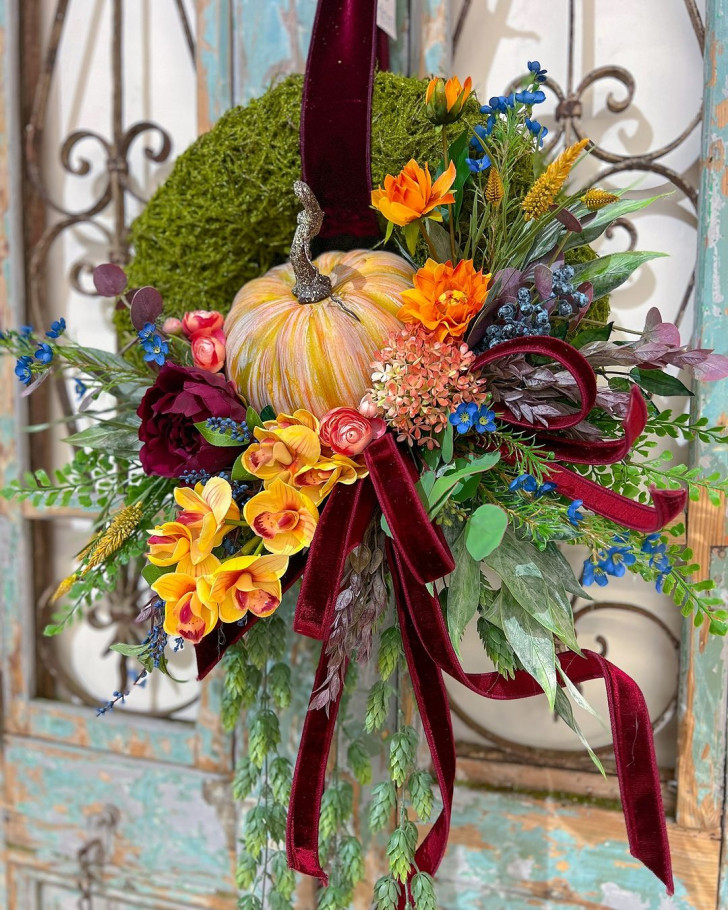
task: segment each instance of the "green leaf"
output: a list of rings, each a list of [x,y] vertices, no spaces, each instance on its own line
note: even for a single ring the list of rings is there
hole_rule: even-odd
[[[256,480],[257,478],[244,467],[243,460],[243,452],[237,458],[233,466],[231,474],[231,478],[233,481]]]
[[[468,551],[474,560],[480,562],[501,544],[508,522],[507,515],[501,508],[493,504],[483,504],[468,519],[465,530],[465,540]]]
[[[603,325],[584,328],[575,335],[571,341],[572,345],[577,348],[581,348],[595,341],[605,341],[609,339],[613,328],[613,323]]]
[[[245,420],[249,430],[252,434],[256,427],[263,427],[263,422],[255,409],[250,406],[248,406]]]
[[[626,251],[605,256],[586,263],[574,265],[575,276],[573,280],[575,285],[588,281],[593,285],[593,298],[597,299],[610,293],[626,281],[635,270],[648,261],[666,256],[662,253],[645,251]]]
[[[406,245],[410,255],[414,255],[419,235],[419,221],[414,221],[402,227]]]
[[[647,369],[635,367],[629,372],[640,387],[653,394],[664,396],[688,396],[692,397],[694,393],[689,389],[677,378],[659,369]]]
[[[147,649],[147,645],[133,645],[122,643],[118,643],[110,645],[110,650],[111,650],[124,656],[131,657],[138,657]]]
[[[534,620],[556,636],[573,651],[581,653],[575,634],[570,594],[590,600],[588,595],[579,584],[566,560],[554,545],[550,545],[542,552],[529,542],[519,539],[512,531],[507,530],[500,546],[485,558],[485,562],[500,576],[503,586],[509,593]]]
[[[453,209],[454,224],[457,225],[463,203],[464,195],[463,188],[467,180],[472,176],[466,160],[469,154],[470,131],[466,130],[450,144],[448,152],[450,160],[454,162],[456,167],[456,177],[451,189],[456,199]]]
[[[564,721],[576,734],[584,746],[593,762],[603,776],[606,778],[606,774],[603,765],[598,757],[591,748],[575,718],[572,707],[567,696],[563,690],[559,687],[556,691],[555,704],[554,706],[557,713]]]
[[[437,261],[442,262],[446,262],[452,259],[452,256],[449,231],[439,223],[428,219],[426,231],[435,250]],[[456,246],[456,254],[459,253]]]
[[[276,419],[276,413],[271,405],[267,405],[261,410],[260,417],[261,421],[264,422],[271,421]]]
[[[558,687],[556,679],[556,656],[553,636],[547,629],[522,607],[506,587],[502,587],[496,599],[496,605],[499,612],[499,623],[503,629],[507,639],[524,668],[541,686],[547,697],[549,705],[553,711]]]
[[[468,624],[475,614],[478,606],[480,589],[480,567],[468,550],[466,541],[467,535],[467,525],[456,540],[452,548],[455,567],[448,580],[447,597],[447,623],[449,634],[455,650],[459,653],[460,642]]]
[[[238,440],[234,440],[229,433],[213,430],[208,427],[205,420],[194,424],[194,425],[206,441],[217,447],[232,447],[239,448],[244,444]]]
[[[170,566],[166,567],[158,566],[148,563],[141,571],[142,578],[151,586],[161,576],[175,571],[175,566]]]
[[[453,466],[440,476],[434,484],[429,497],[430,506],[429,513],[430,518],[434,518],[444,506],[453,491],[460,483],[473,475],[479,474],[491,469],[499,462],[501,456],[496,452],[489,452],[472,459],[473,460],[457,459]]]
[[[568,250],[586,244],[590,244],[605,232],[612,223],[619,218],[642,209],[650,205],[654,202],[671,194],[664,194],[644,199],[622,199],[597,211],[592,220],[585,224],[582,233],[568,234],[564,249]],[[581,205],[577,217],[584,222],[586,213],[585,207]]]
[[[450,463],[453,457],[454,439],[454,426],[448,421],[444,431],[441,443],[442,461],[446,463]]]
[[[141,443],[135,430],[129,429],[112,428],[102,425],[96,425],[88,428],[78,433],[65,437],[64,441],[75,447],[82,447],[99,450],[119,458],[136,458],[141,447]]]

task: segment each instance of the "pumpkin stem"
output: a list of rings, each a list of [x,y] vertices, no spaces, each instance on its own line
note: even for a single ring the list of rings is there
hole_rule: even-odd
[[[296,195],[303,205],[303,210],[297,214],[297,226],[293,239],[290,252],[290,259],[296,279],[292,292],[301,304],[315,303],[332,295],[332,283],[329,277],[322,274],[312,261],[310,245],[311,241],[320,231],[324,215],[311,188],[304,181],[296,181],[293,187]]]

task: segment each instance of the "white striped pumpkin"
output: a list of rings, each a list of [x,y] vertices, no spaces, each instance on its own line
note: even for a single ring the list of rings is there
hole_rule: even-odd
[[[227,372],[243,398],[258,411],[270,404],[277,413],[291,413],[298,408],[305,408],[320,417],[336,406],[356,407],[369,386],[373,356],[391,332],[401,326],[396,314],[401,306],[401,292],[412,287],[413,270],[405,260],[391,253],[367,250],[323,253],[314,263],[332,282],[332,295],[315,303],[299,303],[292,291],[296,280],[291,263],[273,268],[263,276],[244,285],[238,293],[225,323]]]

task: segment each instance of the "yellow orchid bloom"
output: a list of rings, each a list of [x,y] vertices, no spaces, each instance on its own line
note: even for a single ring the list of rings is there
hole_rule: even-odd
[[[209,574],[219,565],[219,560],[210,553],[201,553],[197,547],[193,557],[193,549],[196,541],[189,526],[178,521],[165,523],[155,528],[149,539],[149,551],[146,557],[151,564],[162,567],[176,565],[176,572],[194,577]]]
[[[165,602],[164,631],[171,635],[177,635],[194,643],[198,642],[215,628],[218,620],[218,607],[210,597],[211,580],[209,575],[196,578],[179,572],[164,574],[151,585],[152,590]]]
[[[210,596],[218,605],[220,618],[224,622],[237,622],[249,611],[260,617],[270,616],[279,606],[282,596],[281,579],[288,566],[288,557],[281,555],[271,555],[255,556],[251,555],[238,557],[227,560],[217,569],[212,577]]]
[[[331,457],[323,457],[315,465],[300,470],[293,479],[293,484],[316,505],[320,504],[325,497],[331,492],[336,483],[351,484],[368,473],[368,469],[354,460],[346,456],[334,453]]]
[[[318,436],[319,428],[319,420],[310,412],[305,409],[298,409],[291,415],[283,413],[278,414],[274,421],[264,421],[264,427],[269,430],[282,429],[291,426],[304,426],[314,431]]]
[[[251,498],[244,507],[244,518],[252,529],[262,539],[266,549],[273,553],[289,556],[310,545],[318,522],[319,514],[313,502],[298,490],[276,478],[269,487]]]
[[[258,442],[250,445],[243,454],[243,464],[247,471],[264,481],[265,485],[275,480],[280,480],[288,484],[298,472],[315,464],[320,459],[321,447],[317,431],[302,424],[290,424],[282,427],[268,428],[255,427],[254,433]]]
[[[192,532],[191,537],[190,554],[193,563],[199,563],[210,555],[214,547],[219,546],[229,529],[225,523],[241,520],[238,505],[233,501],[231,485],[223,478],[213,477],[204,486],[199,482],[194,489],[182,486],[176,488],[174,492],[175,500],[182,510],[177,519],[177,523],[186,526]]]

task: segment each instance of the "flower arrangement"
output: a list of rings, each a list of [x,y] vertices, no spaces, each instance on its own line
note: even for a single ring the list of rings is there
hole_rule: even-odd
[[[166,669],[168,649],[194,645],[202,677],[222,658],[226,668],[224,722],[232,728],[245,707],[249,749],[236,771],[236,798],[257,797],[246,819],[238,876],[243,910],[261,908],[267,890],[282,908],[291,906],[295,870],[322,878],[321,908],[346,908],[364,872],[364,846],[353,825],[353,781],[372,784],[372,757],[384,748],[390,775],[371,790],[368,820],[372,833],[392,826],[387,843],[388,871],[373,887],[375,908],[436,907],[433,877],[446,847],[454,776],[454,748],[442,672],[487,697],[518,698],[540,693],[589,749],[571,707],[586,704],[576,684],[597,676],[621,696],[611,718],[631,850],[672,886],[658,786],[646,787],[638,814],[624,752],[651,767],[652,740],[643,699],[632,681],[603,658],[579,648],[570,600],[631,571],[670,595],[684,613],[720,636],[728,631],[728,615],[680,542],[684,502],[704,490],[717,506],[727,480],[672,466],[652,449],[664,434],[725,442],[725,429],[661,409],[654,396],[687,396],[690,390],[667,369],[674,366],[702,381],[728,377],[728,357],[682,345],[678,330],[651,309],[642,332],[626,334],[607,319],[609,294],[657,253],[596,254],[590,247],[614,221],[652,202],[593,187],[571,190],[573,172],[590,147],[581,139],[544,166],[540,151],[546,132],[533,113],[544,99],[545,69],[531,61],[522,91],[489,99],[474,130],[463,128],[463,113],[472,100],[472,80],[430,80],[420,112],[441,132],[441,160],[408,163],[370,194],[388,249],[310,255],[324,216],[307,184],[294,186],[302,207],[289,262],[244,285],[227,313],[199,310],[165,318],[162,296],[152,288],[130,289],[123,269],[107,263],[93,275],[99,293],[126,307],[137,335],[118,355],[73,343],[61,318],[42,335],[29,326],[2,331],[0,349],[16,358],[15,372],[26,394],[53,375],[73,381],[79,404],[71,420],[89,425],[67,437],[76,454],[52,479],[42,470],[6,487],[5,497],[49,504],[77,504],[97,510],[97,530],[54,595],[60,606],[46,634],[58,634],[115,583],[120,567],[135,561],[148,598],[138,620],[150,627],[144,644],[113,646],[141,663],[137,682]],[[285,654],[287,630],[323,641],[296,766],[280,753],[280,719],[298,682]],[[413,689],[437,778],[416,764],[420,732],[394,708],[404,686]],[[465,629],[473,620],[493,672],[466,675],[457,657]],[[370,664],[377,676],[361,712],[352,699],[359,666]],[[589,549],[578,579],[556,544]],[[441,812],[420,843],[416,820],[429,821],[438,782]],[[294,616],[284,594],[302,579]],[[630,722],[641,730],[637,739],[624,736]],[[101,715],[130,693],[115,693]],[[332,772],[327,757],[337,736]]]

